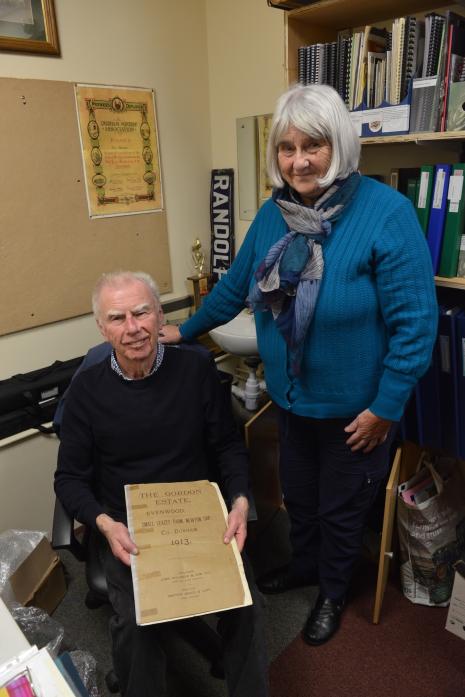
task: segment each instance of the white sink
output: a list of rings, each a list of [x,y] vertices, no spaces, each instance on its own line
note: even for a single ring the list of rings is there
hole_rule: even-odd
[[[209,333],[214,342],[218,345],[225,351],[234,355],[245,356],[249,356],[258,355],[258,350],[255,326],[254,315],[245,309],[240,312],[233,320],[210,331]]]

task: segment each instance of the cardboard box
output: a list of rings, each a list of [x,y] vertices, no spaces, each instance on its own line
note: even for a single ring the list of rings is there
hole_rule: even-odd
[[[17,601],[23,605],[31,605],[42,609],[51,614],[61,601],[66,592],[66,586],[63,568],[61,562],[56,553],[51,547],[49,541],[44,537],[35,548],[19,566],[10,578],[11,587]]]
[[[462,639],[465,639],[465,560],[460,560],[454,564],[456,570],[447,618],[446,625],[446,629]]]

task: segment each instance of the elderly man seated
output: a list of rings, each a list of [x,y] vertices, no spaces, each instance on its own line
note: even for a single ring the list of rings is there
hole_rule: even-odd
[[[157,286],[151,277],[143,273],[118,272],[102,276],[95,287],[92,300],[94,314],[100,331],[113,348],[111,355],[79,374],[70,387],[63,417],[57,470],[55,476],[55,491],[65,507],[76,519],[99,530],[107,541],[104,563],[110,601],[115,613],[111,621],[114,663],[123,697],[162,697],[166,695],[164,635],[170,626],[158,624],[141,627],[136,625],[129,556],[138,553],[126,526],[124,484],[147,483],[208,479],[208,461],[213,455],[222,477],[224,492],[231,505],[224,540],[226,545],[235,537],[241,552],[246,538],[248,503],[248,469],[246,453],[226,402],[215,367],[203,355],[190,351],[182,351],[157,343],[163,317]],[[254,602],[252,606],[221,613],[218,628],[223,640],[226,681],[230,697],[260,697],[268,695],[266,662],[261,617],[261,597],[256,590],[244,560]]]

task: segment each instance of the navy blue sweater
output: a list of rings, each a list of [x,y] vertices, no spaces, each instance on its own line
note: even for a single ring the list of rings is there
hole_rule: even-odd
[[[142,380],[126,381],[113,371],[108,358],[80,373],[70,386],[63,417],[57,470],[55,474],[55,491],[67,510],[79,521],[94,526],[96,517],[104,511],[119,520],[125,520],[124,484],[136,483],[176,482],[211,479],[212,460],[218,469],[226,495],[229,499],[248,490],[248,465],[246,451],[233,420],[229,403],[226,399],[216,369],[207,358],[195,352],[178,350],[167,346],[162,364],[154,374]]]
[[[381,418],[399,420],[411,390],[429,365],[437,327],[437,306],[430,255],[413,207],[408,199],[389,187],[363,176],[354,198],[323,243],[325,270],[314,316],[306,338],[301,375],[297,379],[290,373],[287,347],[269,311],[255,313],[259,351],[264,364],[268,393],[278,405],[299,415],[317,418],[352,417],[367,408]],[[244,306],[257,267],[273,244],[289,231],[276,204],[270,199],[263,205],[252,224],[231,268],[205,299],[199,311],[181,327],[182,337],[188,340],[233,318]]]

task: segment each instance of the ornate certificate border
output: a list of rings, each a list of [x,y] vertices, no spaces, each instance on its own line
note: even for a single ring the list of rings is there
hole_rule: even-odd
[[[163,210],[161,175],[154,91],[150,89],[76,84],[75,91],[89,211],[91,217],[110,216],[152,212]]]

